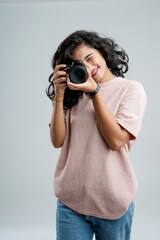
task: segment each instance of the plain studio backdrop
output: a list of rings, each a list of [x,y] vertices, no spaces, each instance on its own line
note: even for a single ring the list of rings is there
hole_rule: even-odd
[[[145,89],[148,100],[147,109],[143,121],[143,125],[139,136],[130,153],[130,157],[135,170],[139,185],[138,191],[135,198],[135,213],[132,228],[132,240],[159,240],[160,230],[159,226],[160,218],[160,210],[159,206],[160,198],[160,179],[159,168],[160,164],[159,149],[159,138],[160,134],[159,125],[160,80],[159,74],[160,64],[159,58],[160,48],[160,2],[155,0],[149,1],[108,0],[104,1],[64,1],[0,1],[0,92],[0,105],[1,113],[0,138],[0,240],[56,240],[56,208],[57,200],[53,191],[53,175],[61,149],[55,149],[51,143],[48,123],[51,119],[53,108],[52,103],[44,91],[48,86],[48,77],[52,73],[51,62],[52,57],[59,43],[69,34],[78,29],[93,30],[112,38],[129,54],[129,70],[125,78],[141,82]]]

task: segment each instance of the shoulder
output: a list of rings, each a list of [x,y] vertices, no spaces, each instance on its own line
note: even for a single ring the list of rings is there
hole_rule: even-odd
[[[124,85],[122,86],[127,86],[131,88],[133,87],[134,89],[134,87],[137,88],[135,87],[140,88],[144,88],[142,84],[143,83],[138,82],[140,81],[125,78],[121,77],[119,77],[117,83]]]
[[[129,80],[130,82],[129,87],[129,91],[133,92],[137,95],[140,95],[147,99],[147,97],[145,89],[142,83],[136,80]]]
[[[142,93],[140,94],[146,95],[146,92],[144,87],[142,83],[136,80],[128,80],[130,79],[120,77],[119,80],[118,80],[121,85],[126,89],[126,93],[129,92]]]
[[[136,80],[127,80],[130,82],[130,86],[129,84],[130,88],[141,89],[139,90],[144,90],[144,87],[141,82],[140,82]]]

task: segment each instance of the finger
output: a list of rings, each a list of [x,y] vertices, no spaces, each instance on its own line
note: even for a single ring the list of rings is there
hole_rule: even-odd
[[[77,86],[78,85],[72,82],[71,81],[69,77],[69,74],[67,74],[66,79],[67,79],[67,83],[73,86]]]
[[[66,77],[68,83],[72,82],[70,81],[69,74],[67,74]]]
[[[53,75],[52,80],[53,82],[58,79],[62,76],[66,76],[67,74],[67,73],[63,71],[59,71]]]
[[[78,84],[76,83],[71,82],[69,76],[67,78],[67,83],[68,87],[72,90],[82,90],[82,84],[84,86],[85,83]]]
[[[56,73],[60,68],[66,67],[66,64],[58,64],[60,65],[56,65],[55,70]]]
[[[61,83],[62,82],[67,82],[67,81],[66,77],[62,77],[57,79],[55,81],[54,79],[54,84],[56,84],[56,85]]]
[[[69,75],[68,73],[66,78],[67,80],[67,85],[72,88],[72,89],[76,87],[77,84],[75,84],[70,81]]]
[[[62,71],[58,71],[56,74],[57,77],[59,77],[63,75],[64,76],[68,75],[67,74],[65,71],[61,70]]]
[[[68,86],[67,83],[62,83],[59,85],[64,86],[68,87],[66,86]]]

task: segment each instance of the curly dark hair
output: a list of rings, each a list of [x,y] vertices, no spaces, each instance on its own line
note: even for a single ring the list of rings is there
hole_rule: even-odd
[[[52,59],[53,73],[49,77],[49,86],[46,92],[47,96],[52,100],[54,107],[54,101],[53,97],[55,96],[54,85],[51,79],[54,73],[54,68],[55,70],[56,65],[63,64],[67,64],[71,63],[74,59],[73,60],[73,55],[74,49],[83,43],[90,47],[98,50],[104,58],[108,67],[112,73],[118,77],[124,77],[123,73],[126,73],[128,70],[128,64],[129,58],[124,49],[118,46],[113,39],[104,36],[104,37],[100,36],[97,32],[80,30],[74,32],[64,39],[58,47]],[[66,87],[64,94],[63,106],[63,110],[65,111],[73,106],[78,103],[79,99],[83,96],[83,91],[79,90],[72,90],[68,87]]]

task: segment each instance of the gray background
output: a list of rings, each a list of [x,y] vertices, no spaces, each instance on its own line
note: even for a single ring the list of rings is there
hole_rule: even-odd
[[[159,126],[159,98],[160,83],[159,73],[160,65],[159,57],[160,49],[160,2],[155,0],[149,1],[108,0],[104,1],[0,1],[0,30],[1,34],[0,41],[0,109],[1,113],[0,138],[0,239],[7,240],[55,240],[56,212],[56,198],[53,192],[53,176],[60,150],[53,147],[51,143],[48,125],[53,111],[52,103],[46,95],[45,90],[48,85],[48,77],[52,73],[51,58],[59,43],[70,33],[79,29],[94,30],[107,36],[114,38],[117,43],[126,50],[130,58],[129,71],[124,77],[141,82],[145,88],[148,99],[147,110],[144,117],[143,126],[140,134],[130,153],[130,157],[134,167],[139,183],[139,188],[135,200],[135,213],[132,228],[132,240],[158,240],[160,234],[159,223],[160,210],[159,206],[160,198],[159,192],[160,188],[159,165],[159,137],[160,133]]]

